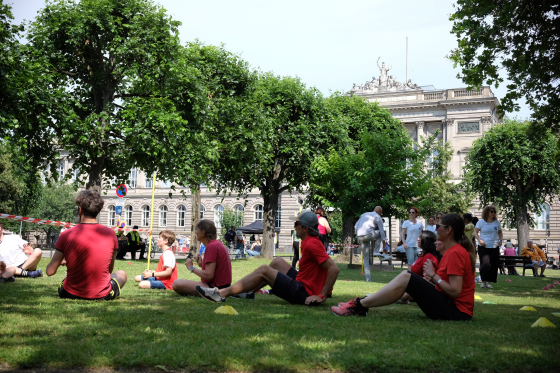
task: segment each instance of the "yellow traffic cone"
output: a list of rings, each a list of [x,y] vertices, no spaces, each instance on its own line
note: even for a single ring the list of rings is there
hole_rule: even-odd
[[[476,295],[474,297],[475,300],[482,300],[482,298],[480,296]]]
[[[552,313],[552,315],[554,315],[556,317],[560,317],[560,313]]]
[[[219,314],[238,315],[238,312],[232,307],[228,305],[224,305],[217,308],[214,312]]]
[[[530,306],[525,306],[521,308],[520,309],[520,310],[525,311],[536,311],[536,309]]]
[[[549,327],[556,328],[556,326],[550,322],[547,318],[543,317],[539,318],[531,327]]]

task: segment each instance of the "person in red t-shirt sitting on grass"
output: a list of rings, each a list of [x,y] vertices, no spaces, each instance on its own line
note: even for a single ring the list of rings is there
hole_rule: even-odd
[[[175,233],[169,230],[165,230],[160,232],[158,237],[157,246],[161,248],[163,252],[159,259],[158,265],[155,272],[147,269],[140,275],[135,276],[135,280],[138,284],[139,288],[148,289],[173,289],[172,285],[177,278],[176,260],[172,250],[170,247],[175,241]]]
[[[196,287],[214,287],[221,288],[230,286],[232,279],[232,272],[231,263],[228,251],[221,241],[217,239],[217,230],[214,222],[207,220],[202,220],[195,226],[195,234],[198,241],[202,243],[205,247],[204,258],[199,253],[195,259],[200,269],[195,268],[192,259],[187,259],[185,264],[188,270],[195,275],[201,278],[201,281],[184,280],[178,279],[173,282],[173,288],[179,295],[190,295],[199,296]]]
[[[470,320],[473,316],[475,284],[474,280],[475,264],[476,259],[471,240],[464,233],[464,220],[459,214],[446,214],[442,218],[436,229],[438,240],[444,243],[439,252],[443,255],[437,271],[429,258],[424,264],[424,278],[410,271],[404,271],[379,291],[364,298],[356,298],[337,307],[330,307],[333,314],[339,316],[366,316],[369,308],[385,306],[396,302],[406,292],[414,299],[422,311],[431,319],[448,320]],[[429,283],[425,279],[437,285],[435,286]]]
[[[299,263],[299,272],[282,258],[276,258],[268,265],[263,265],[253,272],[240,280],[230,287],[222,289],[197,286],[196,289],[200,295],[212,302],[224,302],[227,297],[242,293],[253,293],[267,285],[272,288],[271,293],[293,304],[310,305],[325,302],[328,294],[332,289],[339,273],[339,269],[332,259],[326,254],[324,246],[318,238],[318,218],[312,211],[305,211],[300,214],[294,226],[297,236],[301,239],[300,244],[302,254]]]
[[[427,230],[423,230],[418,238],[418,247],[422,249],[422,253],[409,269],[411,272],[423,277],[424,275],[424,264],[430,259],[437,271],[439,261],[441,260],[441,255],[436,248],[436,234]],[[402,298],[395,303],[402,304],[410,304],[408,303],[414,299],[409,294],[405,293]]]
[[[86,190],[79,193],[76,200],[81,223],[61,233],[56,245],[56,250],[46,270],[48,276],[54,275],[64,259],[67,267],[67,276],[60,285],[58,291],[60,298],[94,300],[113,300],[120,296],[120,292],[127,280],[126,272],[122,270],[112,273],[118,249],[118,242],[114,231],[97,223],[96,217],[103,208],[104,202],[98,191]]]

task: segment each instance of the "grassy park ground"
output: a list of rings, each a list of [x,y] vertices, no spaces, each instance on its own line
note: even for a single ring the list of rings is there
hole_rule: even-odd
[[[230,299],[226,301],[240,313],[236,316],[215,314],[216,305],[199,298],[179,296],[172,291],[138,289],[133,280],[147,265],[141,261],[117,261],[115,269],[124,269],[130,278],[119,300],[108,302],[61,301],[55,292],[64,275],[64,267],[52,278],[18,279],[14,284],[0,284],[0,370],[39,368],[50,370],[85,368],[89,369],[231,371],[364,371],[397,372],[402,371],[551,372],[560,370],[557,354],[560,343],[560,318],[553,317],[552,312],[560,312],[560,287],[546,292],[540,289],[560,276],[560,271],[549,270],[546,278],[500,276],[494,290],[476,289],[482,300],[476,300],[475,317],[471,322],[445,322],[428,320],[416,305],[395,305],[371,310],[366,318],[333,316],[329,308],[336,303],[377,291],[401,271],[373,272],[373,282],[366,283],[358,270],[349,270],[343,265],[331,299],[317,307],[293,306],[274,296],[257,294],[256,300]],[[268,261],[254,258],[233,262],[234,281]],[[539,317],[548,317],[558,328],[530,328]],[[186,269],[181,259],[179,267],[179,278],[196,279]],[[526,304],[537,308],[536,312],[519,311]],[[40,266],[44,269],[49,259],[43,259]],[[485,300],[497,304],[483,304]]]

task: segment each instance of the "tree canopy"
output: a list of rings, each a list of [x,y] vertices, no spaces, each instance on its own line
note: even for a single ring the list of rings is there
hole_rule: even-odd
[[[456,34],[459,46],[451,52],[450,58],[456,65],[460,65],[462,70],[458,77],[470,86],[479,87],[485,84],[498,86],[505,78],[500,74],[505,71],[507,78],[512,83],[507,85],[507,93],[503,98],[499,107],[502,113],[518,110],[517,100],[525,98],[534,113],[534,120],[541,121],[548,127],[558,126],[560,122],[560,65],[559,61],[560,39],[560,6],[556,0],[457,0],[456,11],[450,18],[454,23],[451,33]]]
[[[529,227],[533,222],[528,210],[535,212],[541,210],[543,204],[559,193],[560,165],[554,158],[556,150],[556,139],[549,129],[537,128],[529,122],[521,122],[517,120],[508,119],[502,124],[496,125],[486,132],[482,138],[474,141],[469,153],[465,167],[465,186],[471,191],[480,196],[480,206],[494,204],[501,208],[507,219],[513,227],[517,227],[518,240],[520,247],[524,246],[528,238]]]

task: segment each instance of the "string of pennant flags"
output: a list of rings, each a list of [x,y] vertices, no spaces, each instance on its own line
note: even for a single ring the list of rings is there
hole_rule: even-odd
[[[352,248],[359,247],[359,245],[351,245],[340,243],[331,243],[329,244],[336,247],[337,246],[345,248]]]
[[[6,214],[0,214],[0,219],[12,220],[43,225],[47,225],[60,226],[66,228],[70,228],[78,225],[74,223],[63,222],[52,220],[32,218],[30,217],[21,216]],[[120,231],[131,231],[146,232],[150,232],[150,229],[138,229],[126,228],[108,227]]]

